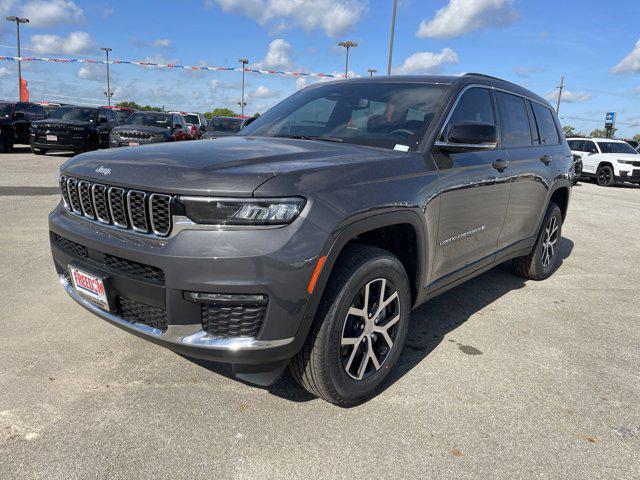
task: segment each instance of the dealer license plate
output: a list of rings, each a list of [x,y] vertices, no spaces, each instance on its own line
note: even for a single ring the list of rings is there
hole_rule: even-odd
[[[95,275],[83,271],[73,266],[69,265],[69,271],[71,275],[73,285],[76,291],[85,298],[96,304],[106,310],[110,309],[107,295],[103,279]]]
[[[138,142],[129,142],[129,146],[138,146],[141,144]]]
[[[56,142],[57,140],[57,135],[46,135],[47,142],[48,141]]]

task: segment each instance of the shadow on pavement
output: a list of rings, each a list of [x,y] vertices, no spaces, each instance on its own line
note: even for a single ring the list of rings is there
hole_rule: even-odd
[[[474,314],[487,307],[498,299],[512,291],[525,287],[525,280],[512,273],[510,262],[505,262],[491,270],[460,285],[427,302],[412,312],[405,346],[396,366],[392,371],[378,394],[390,387],[420,363],[443,341],[444,337],[468,320]],[[273,385],[266,388],[271,394],[295,402],[306,402],[316,398],[298,385],[287,369],[281,378]],[[196,364],[229,378],[235,378],[232,374],[230,366],[202,360],[184,357]],[[562,237],[560,242],[558,270],[564,261],[571,253],[575,245],[570,239]],[[458,345],[464,354],[474,355],[482,353],[472,345]],[[254,388],[260,388],[250,384]]]

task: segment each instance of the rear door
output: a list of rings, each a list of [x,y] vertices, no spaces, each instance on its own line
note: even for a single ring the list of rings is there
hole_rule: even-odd
[[[589,174],[594,175],[597,173],[597,169],[599,161],[599,151],[595,141],[589,140],[585,140],[583,146],[583,150],[581,156],[583,163],[583,172]]]
[[[506,216],[509,194],[509,172],[507,152],[498,145],[497,149],[471,151],[460,153],[447,153],[434,149],[434,159],[440,170],[439,175],[441,184],[440,199],[440,217],[432,273],[432,291],[453,281],[467,273],[492,262],[496,252],[498,237]],[[481,122],[497,125],[497,118],[490,90],[482,86],[470,86],[462,92],[443,130],[444,133],[454,124],[464,122]]]
[[[502,142],[509,155],[511,166],[510,182],[511,190],[505,223],[498,241],[498,250],[504,249],[535,236],[540,213],[545,207],[548,189],[555,175],[552,152],[548,151],[548,147],[542,145],[530,101],[518,95],[496,90],[495,95],[501,122]]]

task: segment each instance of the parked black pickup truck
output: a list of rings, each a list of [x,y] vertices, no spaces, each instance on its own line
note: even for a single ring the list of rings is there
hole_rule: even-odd
[[[0,101],[0,153],[6,153],[10,152],[15,144],[29,144],[29,129],[32,122],[38,120],[44,119],[47,115],[45,109],[40,105],[27,102],[8,102]]]
[[[29,134],[29,141],[33,153],[42,155],[52,150],[63,151],[72,151],[77,153],[95,150],[99,148],[108,148],[111,129],[121,124],[121,118],[115,110],[106,108],[71,106],[64,106],[53,111],[48,118],[32,123]]]

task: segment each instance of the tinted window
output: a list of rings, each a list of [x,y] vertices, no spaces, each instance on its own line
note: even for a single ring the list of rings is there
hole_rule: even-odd
[[[549,145],[557,144],[560,140],[553,116],[553,115],[549,108],[534,102],[533,105],[535,116],[542,141],[542,144]]]
[[[185,119],[187,123],[192,123],[190,124],[198,125],[200,124],[200,120],[198,116],[199,115],[191,114],[190,114],[185,116]]]
[[[213,117],[209,124],[209,128],[214,131],[238,132],[240,130],[242,123],[242,119],[238,118],[218,117]]]
[[[164,128],[173,128],[174,116],[167,114],[158,114],[137,112],[133,114],[126,120],[125,124],[129,125],[148,126]]]
[[[576,151],[584,151],[585,145],[585,141],[583,140],[568,140],[568,143],[571,150]]]
[[[93,108],[73,107],[59,107],[51,113],[49,118],[53,119],[76,120],[86,122],[94,122],[95,116],[97,110]]]
[[[13,110],[14,104],[8,103],[0,103],[0,116],[9,116],[12,114]]]
[[[601,152],[604,153],[610,153],[633,154],[637,153],[630,145],[625,142],[597,142]]]
[[[448,86],[425,83],[391,82],[338,82],[318,85],[301,90],[274,107],[240,131],[240,135],[283,137],[329,137],[349,143],[392,149],[416,150],[434,115],[441,103]],[[383,109],[378,108],[378,104],[383,104]]]
[[[524,99],[520,97],[501,92],[496,92],[496,97],[501,119],[501,127],[503,144],[507,147],[516,147],[531,146],[532,142],[530,125]]]
[[[478,122],[490,124],[496,124],[490,96],[489,90],[484,88],[471,88],[464,93],[460,98],[448,123],[448,127],[458,123],[467,122]]]
[[[530,127],[531,131],[531,135],[534,145],[540,145],[540,138],[536,121],[533,112],[531,103],[529,100],[525,100]]]
[[[599,153],[595,144],[593,141],[585,141],[582,152],[583,151],[591,153]]]

